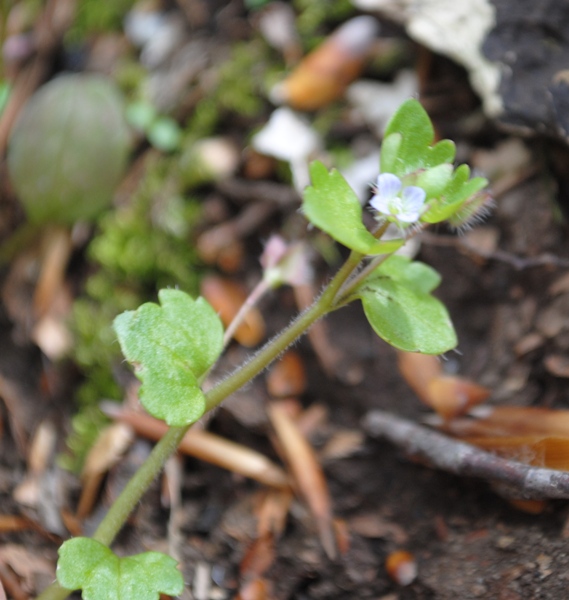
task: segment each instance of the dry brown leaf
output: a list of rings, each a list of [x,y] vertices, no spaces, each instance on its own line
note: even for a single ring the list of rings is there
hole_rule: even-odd
[[[342,556],[346,555],[350,548],[350,532],[347,524],[344,519],[335,518],[333,521],[336,543],[337,547],[339,551]]]
[[[524,436],[476,437],[460,438],[467,442],[503,457],[535,466],[558,470],[569,471],[569,437],[560,437],[537,435],[526,435]]]
[[[508,503],[512,505],[516,509],[529,514],[535,515],[543,513],[549,503],[545,500],[533,500],[505,498]]]
[[[297,490],[306,501],[315,520],[321,543],[327,555],[332,559],[336,556],[335,536],[333,527],[331,502],[326,481],[321,467],[312,448],[285,410],[276,403],[272,403],[268,410],[269,417],[277,435],[279,444],[283,451],[292,474],[296,483]]]
[[[36,429],[33,435],[28,454],[28,471],[22,482],[14,489],[13,496],[16,501],[23,505],[36,508],[41,499],[40,485],[39,478],[49,465],[52,459],[57,439],[57,433],[53,424],[49,421],[43,421]]]
[[[299,396],[305,392],[306,388],[306,374],[303,362],[299,354],[293,350],[289,350],[276,362],[272,366],[267,376],[267,388],[270,395],[276,398]]]
[[[464,435],[477,436],[520,435],[537,435],[569,437],[569,410],[557,410],[535,407],[500,406],[502,407],[477,407],[471,412],[475,419],[461,420],[451,424],[451,432],[460,431]]]
[[[517,356],[520,357],[525,355],[542,346],[546,342],[543,336],[536,332],[532,332],[519,339],[514,346],[514,350]]]
[[[234,600],[271,600],[272,596],[269,592],[270,588],[269,584],[265,579],[259,578],[248,582],[241,587],[238,594]]]
[[[348,522],[350,529],[363,537],[369,538],[386,539],[393,542],[398,545],[406,544],[409,536],[402,527],[390,520],[386,520],[377,514],[373,513],[367,513],[354,516]]]
[[[28,439],[25,428],[26,418],[24,411],[24,406],[19,397],[19,391],[17,385],[13,382],[1,375],[0,376],[0,398],[4,403],[6,407],[11,428],[12,434],[20,452],[24,457],[28,455],[27,447]]]
[[[34,529],[36,526],[28,518],[17,515],[0,514],[0,533],[3,533],[15,531],[19,531],[30,528]]]
[[[544,360],[544,365],[548,372],[557,377],[569,378],[569,357],[563,355],[555,354],[551,354],[546,356]]]
[[[97,440],[88,453],[81,475],[83,485],[77,511],[77,517],[82,518],[89,514],[94,504],[103,478],[110,469],[117,464],[133,440],[133,433],[131,427],[123,423],[115,423],[102,430]]]
[[[50,228],[44,232],[42,243],[42,256],[41,269],[34,295],[34,310],[36,318],[44,316],[53,304],[58,291],[62,288],[68,261],[72,250],[71,236],[69,231],[64,228]]]
[[[54,566],[53,563],[34,551],[32,548],[28,548],[21,545],[7,543],[0,546],[0,564],[10,568],[18,577],[21,582],[21,588],[28,593],[34,592],[35,580],[38,575],[46,575],[53,579]]]
[[[244,288],[236,282],[216,276],[209,276],[202,279],[201,290],[202,296],[210,303],[219,315],[225,327],[229,326],[246,300],[247,294]],[[241,344],[248,347],[257,345],[263,338],[265,334],[265,325],[263,317],[257,307],[252,306],[246,315],[242,323],[235,332],[234,337]]]
[[[267,534],[254,540],[247,550],[240,564],[239,568],[241,577],[245,580],[257,579],[266,573],[273,563],[275,558],[275,553],[274,540],[272,534]]]
[[[368,55],[377,35],[377,22],[371,17],[359,17],[347,22],[333,33],[317,48],[303,59],[287,79],[274,88],[272,94],[275,101],[288,104],[295,109],[311,111],[325,106],[342,95],[348,85],[360,75]]]
[[[274,539],[278,539],[282,534],[286,526],[286,522],[293,496],[291,490],[286,488],[280,489],[269,489],[256,511],[258,520],[257,529],[257,536],[261,538],[269,534],[273,535]]]
[[[406,551],[396,551],[388,554],[386,561],[386,571],[390,578],[399,585],[404,586],[410,585],[416,578],[418,573],[418,569],[416,561],[413,555]]]
[[[299,412],[296,416],[293,416],[297,426],[304,436],[308,438],[312,434],[326,425],[329,420],[329,410],[324,404],[314,403],[304,410]],[[280,404],[282,407],[282,402]]]
[[[481,386],[463,378],[452,376],[439,376],[430,380],[427,386],[427,396],[429,399],[429,405],[445,420],[452,419],[467,412],[471,408],[483,402],[489,397],[491,392],[488,388]]]
[[[433,379],[442,375],[442,367],[439,359],[435,356],[416,353],[402,352],[397,352],[398,362],[398,367],[406,382],[422,401],[429,406],[431,406],[428,391],[428,385]]]
[[[327,442],[319,453],[319,456],[322,461],[327,461],[336,460],[348,457],[359,451],[363,448],[365,440],[365,434],[360,430],[353,430],[343,429],[335,432]]]

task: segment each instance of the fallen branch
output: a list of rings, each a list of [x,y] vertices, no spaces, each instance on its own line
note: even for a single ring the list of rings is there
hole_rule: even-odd
[[[442,247],[452,247],[477,257],[487,260],[493,260],[511,265],[514,269],[518,271],[541,266],[551,266],[561,268],[569,268],[569,259],[557,256],[550,253],[545,253],[535,256],[521,256],[498,249],[490,251],[479,247],[469,242],[468,238],[449,235],[434,234],[427,232],[423,232],[420,237],[421,241],[430,245]]]
[[[483,478],[495,483],[505,484],[513,497],[527,499],[540,499],[569,498],[569,472],[529,466],[520,462],[504,459],[465,443],[451,438],[409,421],[379,410],[369,411],[362,424],[370,436],[386,439],[410,454],[427,460],[432,466],[458,475]]]

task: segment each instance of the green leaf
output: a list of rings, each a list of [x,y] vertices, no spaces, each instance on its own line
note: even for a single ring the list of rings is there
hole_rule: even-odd
[[[131,126],[140,131],[145,131],[149,129],[152,124],[156,119],[158,115],[155,107],[149,102],[140,99],[139,101],[133,102],[128,105],[126,109],[126,118]]]
[[[154,121],[148,129],[147,136],[150,143],[156,148],[164,152],[171,152],[179,148],[182,138],[182,133],[180,127],[176,121],[169,117],[161,116]]]
[[[384,136],[384,143],[388,141],[388,150],[386,160],[381,160],[381,171],[392,173],[400,177],[422,168],[430,168],[445,163],[450,163],[454,160],[455,152],[455,144],[449,140],[442,140],[433,147],[431,145],[434,139],[434,130],[430,119],[426,112],[418,101],[414,99],[410,99],[403,103],[388,123]],[[388,139],[398,133],[402,138],[398,148],[394,148],[397,141]]]
[[[421,172],[418,176],[414,185],[421,187],[426,193],[426,198],[428,199],[440,196],[451,180],[453,175],[453,167],[451,164],[445,163]]]
[[[57,569],[57,579],[61,586],[70,590],[82,589],[83,600],[158,600],[161,593],[173,596],[181,594],[184,588],[184,582],[181,574],[176,567],[176,561],[167,555],[157,552],[146,552],[129,557],[119,558],[106,546],[92,539],[79,537],[67,541],[60,547]]]
[[[180,426],[194,422],[202,416],[205,410],[205,399],[198,380],[214,363],[220,355],[223,345],[223,329],[220,319],[213,309],[203,298],[193,299],[182,291],[167,289],[159,292],[160,306],[153,303],[145,303],[135,311],[128,311],[115,318],[114,325],[123,353],[129,362],[134,363],[137,376],[141,381],[140,399],[147,411],[155,417],[165,420],[169,425]]]
[[[441,277],[437,271],[424,263],[417,261],[412,261],[407,257],[399,255],[392,255],[383,262],[366,280],[369,281],[379,277],[388,277],[395,281],[403,283],[413,290],[421,293],[428,294],[440,285]]]
[[[304,190],[303,211],[309,221],[328,234],[334,239],[352,250],[368,255],[391,253],[403,245],[404,240],[381,241],[376,239],[365,227],[362,221],[362,208],[356,195],[340,173],[333,169],[330,173],[322,163],[315,161],[310,166],[312,185]]]
[[[457,168],[448,184],[441,194],[439,199],[432,203],[428,210],[421,216],[421,220],[428,223],[437,223],[447,219],[457,212],[460,208],[469,198],[482,189],[488,184],[487,179],[480,177],[476,177],[469,180],[470,170],[468,166],[464,164]]]
[[[412,262],[405,257],[393,255],[381,264],[356,290],[355,295],[361,299],[366,316],[372,327],[379,336],[391,345],[401,350],[431,354],[441,354],[455,347],[457,343],[456,335],[447,311],[441,302],[429,294],[441,282],[438,273],[428,266],[419,262]]]
[[[395,173],[397,169],[397,161],[398,155],[402,142],[402,135],[399,133],[394,133],[384,138],[381,145],[380,162],[380,171],[383,173]]]

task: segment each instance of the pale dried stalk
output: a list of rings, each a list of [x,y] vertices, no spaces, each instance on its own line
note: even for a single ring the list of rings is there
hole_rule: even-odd
[[[274,487],[288,487],[289,481],[285,472],[279,467],[262,454],[216,435],[206,432],[193,429],[187,432],[179,446],[179,450],[183,453],[206,461]],[[119,420],[131,426],[136,433],[153,440],[158,440],[167,432],[168,426],[163,422],[142,413],[138,413],[123,411],[110,403],[106,403],[103,407],[104,412],[113,419]]]
[[[336,555],[335,537],[333,527],[331,502],[325,477],[313,449],[284,408],[276,403],[272,403],[267,410],[272,424],[276,432],[281,447],[296,483],[297,490],[305,499],[314,517],[322,545],[329,558],[334,559]]]

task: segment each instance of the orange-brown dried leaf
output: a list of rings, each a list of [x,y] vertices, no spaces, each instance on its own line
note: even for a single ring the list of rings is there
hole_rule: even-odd
[[[237,600],[271,600],[272,596],[270,593],[270,587],[268,582],[265,579],[260,578],[253,580],[246,583],[241,587],[236,599]]]
[[[245,254],[244,244],[239,240],[235,240],[234,242],[220,250],[217,256],[216,263],[221,270],[226,273],[236,273],[242,267]]]
[[[333,521],[334,529],[335,533],[336,545],[341,555],[344,556],[349,551],[350,547],[350,532],[347,524],[344,519],[335,518]]]
[[[35,524],[25,517],[17,515],[4,514],[0,514],[0,533],[4,533],[17,531],[21,531],[26,529],[35,528]]]
[[[7,590],[10,597],[27,599],[31,596],[38,578],[53,577],[54,564],[45,557],[45,550],[33,547],[33,545],[26,546],[9,543],[5,543],[0,546],[0,578]],[[13,576],[10,580],[11,589],[8,589],[6,575]],[[25,594],[20,597],[19,593]]]
[[[329,420],[329,410],[324,404],[314,403],[298,414],[295,419],[296,425],[305,437],[309,437],[314,432],[326,426]],[[282,405],[282,400],[280,404]]]
[[[370,26],[371,21],[366,17],[350,21],[330,35],[322,44],[304,58],[290,75],[272,91],[275,101],[284,102],[298,110],[310,111],[323,107],[341,96],[349,84],[355,80],[361,73],[376,36],[375,28]]]
[[[424,354],[404,352],[397,352],[398,363],[398,367],[406,382],[422,401],[429,406],[431,406],[428,388],[429,383],[434,379],[442,375],[442,368],[439,360],[436,356]]]
[[[19,503],[29,507],[36,508],[42,500],[41,496],[40,477],[52,460],[57,440],[57,433],[53,424],[49,421],[42,421],[38,426],[35,431],[32,438],[27,459],[28,467],[28,471],[24,479],[18,484],[13,493],[14,499]]]
[[[406,586],[410,584],[416,579],[418,570],[416,561],[413,555],[406,551],[395,551],[388,555],[385,566],[387,573],[391,579],[399,585]]]
[[[285,527],[293,496],[291,489],[287,488],[278,489],[277,488],[268,490],[256,512],[258,521],[257,524],[257,535],[260,539],[270,533],[276,540],[283,534]]]
[[[461,428],[462,435],[480,436],[519,435],[536,435],[569,437],[569,410],[555,410],[546,408],[530,407],[501,406],[503,407],[481,407],[473,411],[473,415],[478,418],[465,423],[460,420],[459,424]]]
[[[49,309],[63,284],[65,272],[72,248],[71,237],[70,233],[66,228],[49,228],[45,233],[43,241],[41,270],[34,294],[34,310],[36,318],[43,316]]]
[[[274,540],[272,534],[267,534],[254,540],[247,550],[240,564],[240,574],[243,579],[255,579],[260,577],[265,574],[272,565],[275,558],[275,553]]]
[[[132,429],[124,423],[115,423],[103,429],[97,440],[88,453],[81,475],[82,483],[82,489],[77,512],[78,518],[83,518],[89,514],[95,502],[103,478],[108,471],[119,462],[124,453],[131,444],[133,439]]]
[[[471,408],[483,402],[489,397],[491,393],[489,389],[462,378],[454,376],[439,376],[430,380],[427,386],[427,395],[429,399],[430,405],[442,418],[446,420],[452,419],[465,413]]]
[[[327,555],[333,559],[336,555],[335,537],[333,527],[331,501],[326,481],[321,467],[312,448],[285,410],[276,403],[272,403],[267,411],[278,438],[279,444],[285,456],[296,484],[297,490],[305,500],[315,520],[321,543]]]
[[[299,354],[293,350],[289,350],[271,368],[267,376],[267,388],[270,395],[276,398],[282,398],[302,395],[306,389],[306,374],[303,362]]]
[[[569,471],[569,437],[544,436],[539,434],[537,435],[463,438],[467,442],[506,458],[534,466],[558,470]]]
[[[516,509],[529,514],[535,515],[543,513],[548,504],[549,503],[545,500],[518,499],[506,498],[509,504],[511,504]]]
[[[201,294],[213,307],[219,315],[225,327],[229,326],[246,300],[247,294],[244,287],[233,281],[212,275],[204,278],[201,285]],[[253,306],[247,313],[243,321],[234,334],[235,339],[241,344],[248,347],[257,345],[263,338],[265,334],[265,325],[263,317],[257,307]]]
[[[360,430],[340,429],[333,434],[319,453],[321,460],[326,461],[337,460],[351,456],[363,448],[365,440],[365,434]]]

